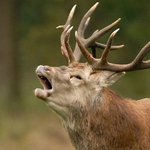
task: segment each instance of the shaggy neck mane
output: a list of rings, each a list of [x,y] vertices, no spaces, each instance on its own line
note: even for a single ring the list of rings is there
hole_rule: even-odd
[[[98,148],[111,149],[113,150],[113,147],[117,147],[121,150],[126,148],[126,143],[128,143],[128,146],[131,145],[131,148],[136,145],[139,141],[139,137],[146,131],[140,130],[143,128],[140,124],[140,116],[135,113],[132,113],[134,108],[131,107],[133,106],[135,102],[133,101],[132,105],[128,105],[128,101],[132,101],[123,98],[112,91],[106,88],[105,87],[101,93],[103,93],[102,95],[97,97],[95,105],[90,105],[90,103],[87,103],[86,106],[79,106],[79,108],[71,108],[72,114],[72,115],[71,119],[74,124],[74,128],[70,128],[69,126],[65,126],[68,132],[73,144],[76,148],[78,150],[94,150]],[[120,141],[119,143],[116,141]]]

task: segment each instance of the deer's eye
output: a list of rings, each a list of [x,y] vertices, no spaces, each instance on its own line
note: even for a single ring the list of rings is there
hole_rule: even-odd
[[[69,77],[72,78],[74,77],[80,80],[82,79],[81,76],[78,75],[74,75]]]
[[[81,80],[82,79],[81,76],[78,75],[74,77],[78,78],[77,79]]]

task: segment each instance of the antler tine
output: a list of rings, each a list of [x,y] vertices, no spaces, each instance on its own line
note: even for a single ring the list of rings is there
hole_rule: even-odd
[[[70,27],[67,31],[65,35],[65,46],[68,53],[68,57],[69,59],[68,58],[69,64],[76,62],[76,60],[75,59],[71,48],[69,42],[70,33],[73,28],[73,27],[74,26]]]
[[[111,48],[112,42],[114,37],[119,30],[120,29],[116,29],[110,36],[108,40],[107,44],[103,52],[100,60],[99,59],[98,67],[103,68],[101,67],[105,66],[106,63],[107,65],[107,60],[106,60],[109,52]]]
[[[95,42],[91,47],[90,45],[91,49],[93,47],[102,48],[100,49],[105,49],[106,45],[101,43]],[[119,45],[117,46],[111,46],[111,50],[115,50],[120,49],[124,47],[124,45]]]
[[[88,42],[89,44],[94,43],[97,39],[105,34],[113,28],[121,19],[120,17],[119,19],[118,19],[109,25],[99,31],[100,30],[98,30],[92,34],[92,36],[88,38]]]
[[[103,49],[105,49],[106,45],[105,45],[101,43],[95,42],[98,38],[102,36],[112,29],[121,19],[120,17],[119,19],[118,19],[111,24],[107,26],[99,31],[100,30],[97,30],[93,33],[91,37],[88,38],[89,42],[90,40],[89,44],[93,43],[91,47],[97,47]],[[123,47],[124,47],[124,45],[121,45],[117,46],[111,46],[111,50],[114,50],[119,49]]]
[[[61,43],[61,51],[64,56],[68,59],[69,59],[69,58],[65,44],[65,41],[64,41],[66,34],[67,30],[69,29],[70,25],[68,25],[64,30],[61,35],[60,39]]]
[[[56,27],[58,29],[60,28],[65,29],[68,25],[72,25],[71,24],[73,17],[76,7],[76,5],[74,5],[71,10],[68,16],[66,23],[63,25],[58,25],[60,26]]]
[[[150,40],[141,50],[136,57],[131,63],[131,68],[129,68],[130,70],[128,71],[143,69],[150,68],[150,60],[144,61],[143,60],[146,55],[150,50]]]
[[[88,51],[84,46],[82,42],[81,43],[77,30],[75,33],[76,40],[79,47],[83,55],[84,55],[87,60],[89,64],[93,64],[95,61],[95,59]]]

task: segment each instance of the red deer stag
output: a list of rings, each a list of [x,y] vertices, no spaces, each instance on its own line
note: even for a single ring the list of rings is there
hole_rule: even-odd
[[[119,29],[115,30],[109,37],[106,45],[95,41],[113,28],[120,20],[119,19],[101,30],[96,30],[89,38],[85,39],[84,32],[88,25],[91,15],[96,8],[98,4],[97,2],[83,17],[75,34],[76,42],[77,42],[73,53],[69,44],[69,38],[72,28],[70,25],[72,20],[76,5],[72,9],[65,24],[57,27],[63,29],[60,40],[61,42],[61,50],[63,55],[67,58],[69,64],[68,66],[52,67],[39,65],[36,70],[36,74],[44,89],[37,88],[35,91],[35,96],[45,101],[51,109],[55,111],[62,119],[63,123],[76,150],[150,150],[150,99],[133,100],[124,98],[118,95],[109,89],[107,87],[112,85],[120,79],[126,72],[149,68],[150,66],[150,60],[144,62],[143,59],[150,49],[150,42],[147,43],[132,62],[128,64],[115,64],[107,61],[107,57],[110,50],[122,48],[124,45],[112,46],[112,40]],[[95,58],[95,54],[96,48],[102,48],[103,52],[100,59]],[[88,62],[86,63],[79,63],[79,61],[82,53]],[[90,54],[86,48],[92,48],[92,54]]]

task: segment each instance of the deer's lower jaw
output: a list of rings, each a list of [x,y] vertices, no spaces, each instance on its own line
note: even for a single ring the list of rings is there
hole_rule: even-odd
[[[38,88],[35,89],[35,96],[41,99],[45,100],[49,97],[50,97],[53,91],[52,89],[46,89],[43,84],[44,89]]]
[[[40,88],[36,88],[38,89],[35,89],[35,96],[41,99],[45,100],[48,99],[46,98],[50,96],[50,91],[41,89]]]

